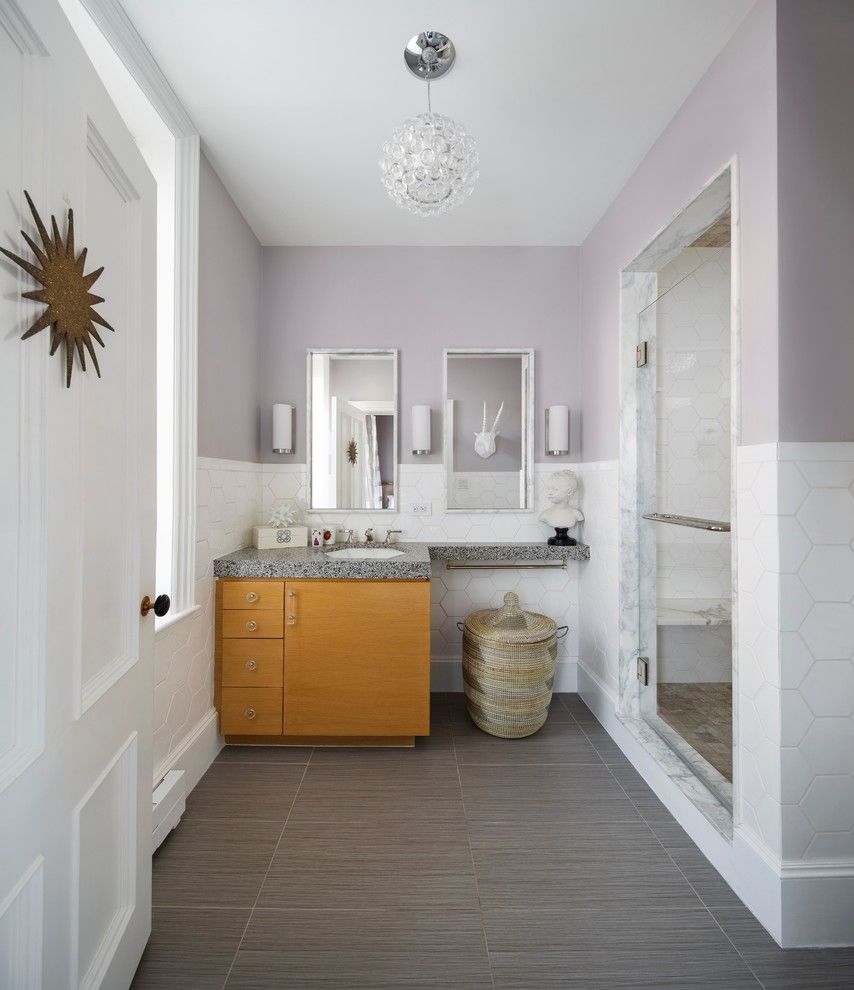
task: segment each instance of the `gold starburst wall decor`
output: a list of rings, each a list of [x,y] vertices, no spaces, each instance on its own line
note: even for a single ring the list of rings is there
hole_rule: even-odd
[[[347,447],[347,453],[348,461],[353,465],[355,465],[357,461],[357,444],[355,440],[351,440]]]
[[[100,370],[92,339],[105,346],[95,324],[115,332],[113,328],[93,307],[105,299],[89,291],[103,272],[103,267],[84,275],[87,248],[83,248],[75,258],[73,211],[68,209],[66,238],[63,242],[55,216],[51,216],[52,237],[48,232],[37,211],[29,194],[24,192],[42,242],[42,248],[22,230],[22,236],[36,257],[38,266],[1,247],[0,251],[41,284],[42,288],[22,293],[24,298],[44,303],[47,307],[23,335],[21,339],[25,340],[52,325],[50,355],[54,355],[61,342],[65,342],[66,386],[70,388],[75,348],[79,357],[82,370],[86,371],[85,350],[89,352],[98,378]]]

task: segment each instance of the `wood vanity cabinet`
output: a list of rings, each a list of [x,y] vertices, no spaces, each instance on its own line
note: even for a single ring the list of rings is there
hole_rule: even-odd
[[[228,741],[288,744],[340,744],[411,745],[416,735],[429,735],[430,619],[430,586],[428,581],[294,580],[219,578],[216,587],[215,701],[220,714],[220,728]]]

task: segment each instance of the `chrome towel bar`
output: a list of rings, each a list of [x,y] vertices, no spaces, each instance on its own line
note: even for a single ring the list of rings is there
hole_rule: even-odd
[[[651,513],[642,515],[644,519],[654,522],[670,524],[715,532],[729,533],[731,529],[730,523],[725,521],[710,520],[694,517],[663,513]]]
[[[532,562],[522,561],[493,562],[485,561],[446,561],[447,570],[467,569],[565,569],[565,561],[555,561]]]

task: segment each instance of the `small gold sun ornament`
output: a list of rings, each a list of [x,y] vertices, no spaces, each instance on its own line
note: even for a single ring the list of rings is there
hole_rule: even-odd
[[[351,440],[347,447],[347,455],[349,462],[353,465],[355,465],[357,461],[357,444],[355,440]]]
[[[22,236],[37,259],[38,266],[1,247],[0,251],[40,283],[43,288],[22,293],[23,298],[44,303],[47,307],[20,339],[25,340],[49,326],[53,327],[49,354],[54,355],[63,339],[65,343],[66,386],[70,388],[75,348],[78,354],[82,370],[86,370],[84,345],[90,354],[97,376],[102,377],[92,341],[93,337],[104,348],[104,343],[94,324],[116,331],[93,307],[105,299],[89,291],[103,272],[103,267],[84,275],[84,268],[87,252],[84,247],[75,258],[73,211],[68,209],[66,238],[63,242],[55,217],[51,216],[53,236],[49,234],[34,205],[29,193],[25,191],[25,196],[42,241],[42,249],[22,230]]]

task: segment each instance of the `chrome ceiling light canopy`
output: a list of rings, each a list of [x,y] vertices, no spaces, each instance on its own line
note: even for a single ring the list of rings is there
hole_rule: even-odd
[[[454,64],[456,52],[453,44],[447,36],[435,31],[425,31],[411,39],[404,50],[404,61],[408,70],[428,85],[428,111],[406,121],[383,146],[379,162],[382,173],[382,181],[390,197],[401,207],[416,215],[431,216],[445,213],[470,195],[478,178],[478,155],[475,143],[463,126],[449,118],[432,112],[429,83],[445,76]]]

